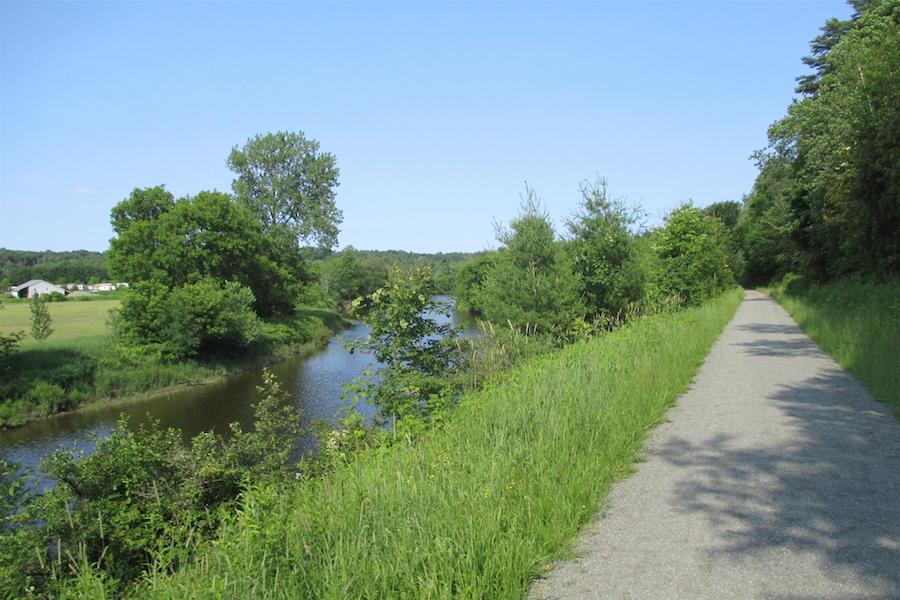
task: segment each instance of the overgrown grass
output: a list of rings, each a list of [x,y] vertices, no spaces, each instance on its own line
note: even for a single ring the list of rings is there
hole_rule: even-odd
[[[153,574],[141,596],[170,598],[521,598],[532,580],[561,555],[616,480],[629,473],[645,435],[685,389],[719,333],[732,316],[743,295],[735,289],[705,306],[635,321],[624,328],[529,361],[512,370],[506,378],[464,398],[443,429],[386,450],[363,454],[326,476],[302,482],[286,497],[259,487],[245,494],[241,511],[194,563],[175,575]],[[82,572],[83,591],[97,582]]]
[[[770,291],[772,295],[792,316],[803,330],[826,352],[833,356],[841,366],[857,377],[876,398],[889,406],[900,419],[900,303],[900,281],[885,283],[872,283],[855,280],[845,280],[823,285],[796,285],[780,286]]]

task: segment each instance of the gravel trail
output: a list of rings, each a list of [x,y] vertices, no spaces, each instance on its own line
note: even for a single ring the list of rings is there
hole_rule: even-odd
[[[712,599],[737,598],[806,599],[900,598],[900,425],[885,406],[875,402],[859,383],[816,347],[781,307],[765,295],[748,291],[744,302],[711,351],[691,387],[668,414],[668,421],[653,431],[636,474],[616,484],[598,518],[575,543],[575,559],[561,562],[531,587],[531,599]]]

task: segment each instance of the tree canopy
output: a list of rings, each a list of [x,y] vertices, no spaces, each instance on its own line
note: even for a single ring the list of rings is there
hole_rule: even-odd
[[[236,196],[259,220],[267,230],[281,228],[291,231],[297,239],[313,241],[324,247],[333,247],[337,244],[338,226],[342,220],[342,214],[335,204],[335,189],[338,185],[339,172],[334,155],[320,151],[317,140],[306,138],[303,132],[277,132],[251,137],[242,148],[233,147],[226,164],[238,176],[233,182],[233,190]]]

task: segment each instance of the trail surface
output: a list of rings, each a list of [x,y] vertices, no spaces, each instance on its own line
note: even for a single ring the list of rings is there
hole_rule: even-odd
[[[558,564],[531,588],[532,599],[661,599],[672,598],[699,599],[745,598],[804,599],[900,598],[900,426],[886,407],[873,401],[861,385],[818,349],[778,304],[765,295],[748,291],[744,302],[712,350],[691,387],[668,414],[669,421],[655,430],[646,448],[647,460],[638,465],[636,474],[616,484],[599,519],[589,527],[575,545],[576,559]]]

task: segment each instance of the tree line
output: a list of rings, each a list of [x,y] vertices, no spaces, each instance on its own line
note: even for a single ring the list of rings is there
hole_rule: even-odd
[[[900,59],[900,1],[849,0],[854,12],[849,20],[830,19],[811,43],[811,54],[803,59],[813,72],[799,77],[796,91],[801,97],[790,105],[785,116],[773,124],[768,131],[769,145],[754,155],[760,172],[745,203],[738,229],[744,260],[746,281],[758,285],[794,272],[819,282],[849,275],[883,278],[895,276],[900,270]]]

